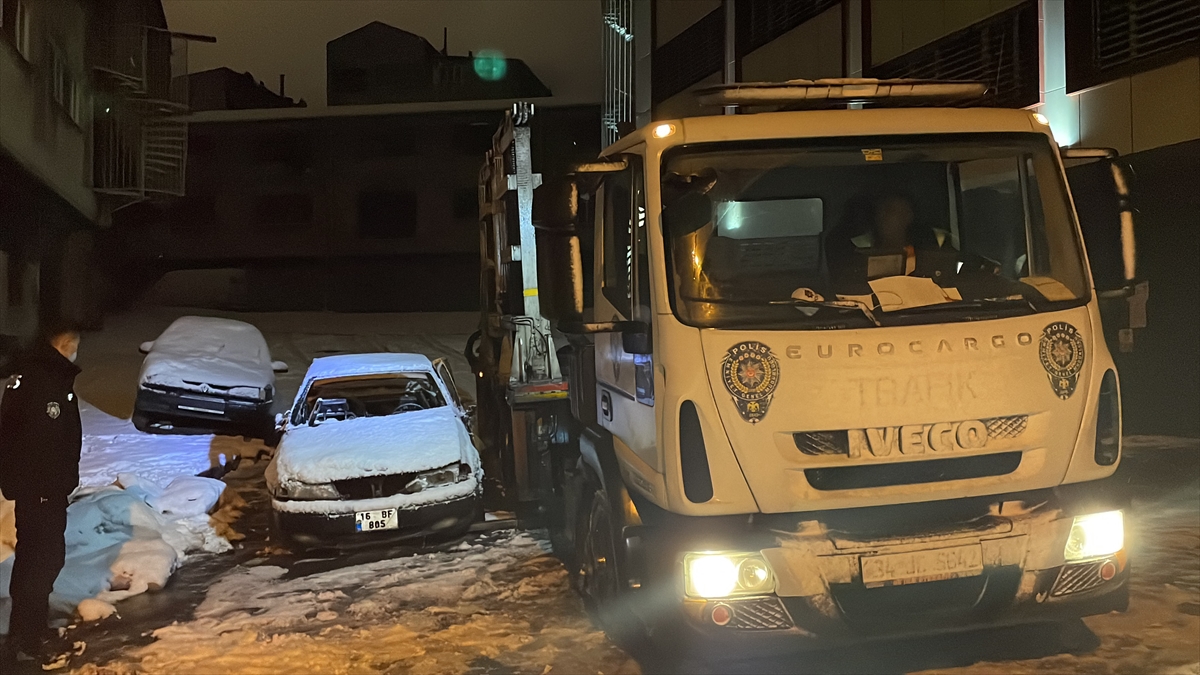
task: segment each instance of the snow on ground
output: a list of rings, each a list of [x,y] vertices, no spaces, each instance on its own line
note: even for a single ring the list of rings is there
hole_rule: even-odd
[[[97,675],[132,673],[183,675],[226,672],[250,675],[277,673],[283,663],[292,672],[359,674],[390,673],[464,673],[482,670],[512,672],[618,672],[628,659],[592,626],[568,587],[566,570],[548,552],[548,545],[528,534],[509,531],[491,534],[490,539],[463,543],[450,550],[393,559],[290,578],[285,569],[267,565],[238,568],[214,583],[192,621],[159,628],[152,644],[129,651],[119,662],[85,666],[76,672]]]
[[[196,475],[214,467],[221,466],[235,456],[254,457],[266,447],[256,441],[246,441],[239,437],[207,435],[170,435],[146,434],[137,430],[130,421],[110,415],[81,399],[80,409],[84,434],[80,465],[80,479],[82,487],[98,487],[112,484],[119,474],[134,473],[152,481],[165,484],[178,476]]]

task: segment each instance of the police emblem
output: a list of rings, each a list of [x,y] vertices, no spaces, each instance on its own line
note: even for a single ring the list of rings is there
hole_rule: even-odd
[[[723,383],[732,396],[740,414],[746,422],[756,423],[765,417],[780,379],[779,362],[768,346],[759,342],[749,341],[736,344],[728,350],[722,364]]]
[[[56,419],[60,416],[61,410],[59,403],[55,402],[48,402],[46,410],[46,414],[52,419]]]
[[[1053,390],[1059,398],[1065,400],[1072,396],[1076,388],[1079,374],[1082,370],[1085,358],[1085,347],[1083,339],[1074,326],[1065,322],[1055,322],[1045,327],[1039,343],[1039,353],[1040,361],[1047,373]]]

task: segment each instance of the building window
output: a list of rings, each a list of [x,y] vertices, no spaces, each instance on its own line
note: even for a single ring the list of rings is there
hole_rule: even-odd
[[[306,194],[273,194],[256,196],[254,205],[255,221],[259,230],[265,232],[276,232],[303,228],[311,224],[313,213],[312,197]]]
[[[469,219],[474,220],[479,215],[478,190],[476,186],[458,188],[454,192],[452,198],[452,206],[454,219]]]
[[[358,230],[360,237],[377,239],[398,238],[408,238],[415,235],[417,222],[417,198],[414,193],[406,191],[380,191],[361,192],[358,202]]]
[[[10,41],[24,60],[28,62],[32,61],[32,46],[31,31],[32,23],[28,3],[24,0],[0,0],[0,29],[5,37]]]

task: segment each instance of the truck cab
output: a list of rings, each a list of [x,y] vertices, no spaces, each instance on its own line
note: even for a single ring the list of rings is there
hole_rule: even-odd
[[[541,262],[553,294],[541,306],[570,343],[559,352],[571,404],[532,415],[557,431],[545,444],[544,496],[556,545],[606,629],[690,636],[705,646],[770,641],[789,647],[1008,623],[1050,621],[1124,609],[1129,599],[1122,498],[1109,481],[1120,461],[1120,401],[1116,370],[1104,339],[1096,287],[1062,160],[1043,117],[1022,109],[884,108],[786,111],[660,121],[627,135],[567,179],[574,218],[542,224],[565,240],[592,231],[591,284],[562,245]],[[590,284],[590,304],[578,296]],[[1117,213],[1104,226],[1120,228]]]

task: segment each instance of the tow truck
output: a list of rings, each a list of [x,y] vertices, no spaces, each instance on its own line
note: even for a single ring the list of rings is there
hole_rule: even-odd
[[[620,640],[648,636],[712,648],[779,646],[786,649],[1017,623],[1052,622],[1127,608],[1129,571],[1124,498],[1110,480],[1122,457],[1119,379],[1102,328],[1101,301],[1118,308],[1122,347],[1144,321],[1145,285],[1136,278],[1133,218],[1124,169],[1111,149],[1059,148],[1044,117],[1032,111],[963,106],[987,90],[978,83],[841,79],[713,86],[696,92],[703,104],[736,108],[740,113],[657,121],[622,137],[597,157],[562,170],[537,172],[531,160],[533,106],[515,105],[499,128],[480,174],[481,316],[467,349],[479,392],[476,424],[494,497],[515,505],[524,522],[543,527],[602,628]],[[1092,161],[1089,186],[1068,186],[1066,165]]]

